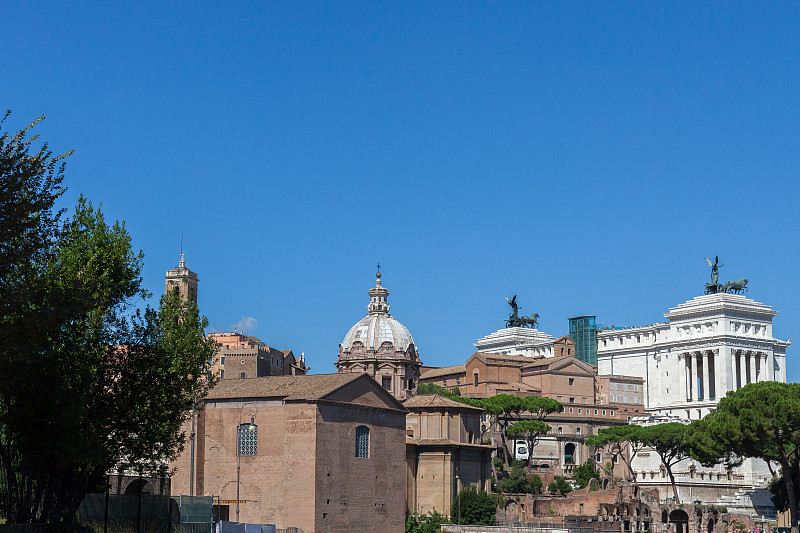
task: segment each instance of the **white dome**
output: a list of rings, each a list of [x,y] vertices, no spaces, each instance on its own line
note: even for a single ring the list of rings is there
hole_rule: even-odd
[[[405,352],[414,341],[408,329],[393,317],[384,313],[371,313],[354,325],[345,336],[341,347],[342,351],[350,351],[355,341],[360,341],[368,351],[378,349],[385,342],[390,342],[393,346],[395,351]]]

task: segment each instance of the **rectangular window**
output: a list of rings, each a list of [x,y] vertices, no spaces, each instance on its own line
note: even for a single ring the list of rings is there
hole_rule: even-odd
[[[246,373],[244,372],[242,372],[240,376],[243,380],[246,376]]]
[[[245,424],[241,424],[238,429],[238,444],[237,451],[239,455],[257,455],[257,427],[253,424]]]
[[[220,377],[221,379],[224,378],[224,369],[220,370]]]
[[[569,398],[569,403],[573,403],[575,402],[575,398],[573,397],[571,398]]]
[[[574,378],[569,378],[569,385],[572,386],[574,385]]]
[[[569,409],[570,414],[571,413],[573,413],[573,409],[571,406]]]
[[[614,402],[617,402],[617,395],[613,395],[612,397]]]
[[[382,377],[382,385],[386,390],[390,390],[391,388],[391,377]]]
[[[356,451],[355,456],[361,458],[369,458],[369,428],[365,426],[358,426],[356,429]]]
[[[220,363],[223,367],[225,363],[225,356],[222,356],[221,359]]]

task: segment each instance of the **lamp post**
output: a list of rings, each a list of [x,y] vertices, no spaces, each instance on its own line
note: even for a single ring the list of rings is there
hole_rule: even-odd
[[[236,442],[237,464],[236,507],[236,522],[239,523],[240,505],[240,474],[241,448],[241,444],[242,419],[245,413],[244,409],[248,404],[252,406],[247,413],[250,415],[251,420],[247,430],[253,431],[257,429],[254,419],[257,413],[257,409],[254,404],[248,402],[248,403],[243,404],[240,410],[240,415],[237,427]]]

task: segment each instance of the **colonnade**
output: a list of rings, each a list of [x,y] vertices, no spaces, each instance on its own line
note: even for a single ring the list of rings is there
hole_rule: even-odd
[[[731,390],[736,390],[750,383],[769,380],[766,370],[767,353],[748,350],[730,350],[730,361],[721,361],[719,357],[719,349],[685,352],[679,354],[679,366],[684,392],[684,396],[687,401],[714,400],[717,396],[717,385],[727,389],[726,384],[717,382],[717,366],[718,362],[722,367],[721,372],[724,377],[728,368],[731,373]]]

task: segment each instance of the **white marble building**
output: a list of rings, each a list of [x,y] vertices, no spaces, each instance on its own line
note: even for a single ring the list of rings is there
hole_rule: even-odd
[[[741,295],[715,294],[700,296],[670,309],[664,316],[669,321],[642,327],[598,331],[598,369],[600,373],[630,375],[645,378],[644,406],[651,416],[633,420],[642,425],[680,420],[687,422],[703,417],[729,392],[755,381],[786,381],[786,349],[791,343],[773,338],[772,319],[778,313],[770,307]],[[772,477],[764,461],[747,459],[741,467],[730,470],[721,465],[707,468],[688,458],[673,468],[682,502],[700,501],[722,505],[736,511],[775,515],[763,485]],[[663,499],[671,497],[669,481],[658,457],[653,451],[643,450],[631,462],[641,484],[658,488]]]
[[[478,339],[474,344],[479,352],[507,355],[520,355],[533,357],[538,356],[553,357],[554,342],[557,338],[536,329],[519,327],[501,328],[490,335]]]
[[[654,414],[671,415],[692,420],[700,418],[709,412],[727,392],[756,381],[786,381],[785,352],[791,342],[774,339],[772,332],[772,318],[778,313],[770,307],[741,295],[713,294],[698,297],[672,308],[664,315],[669,322],[634,328],[598,331],[598,371],[602,374],[621,374],[645,378],[645,407]]]

